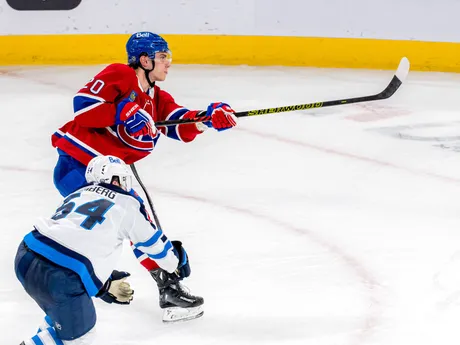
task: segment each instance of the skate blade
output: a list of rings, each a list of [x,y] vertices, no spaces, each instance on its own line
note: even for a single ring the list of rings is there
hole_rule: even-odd
[[[204,313],[202,306],[197,307],[185,308],[176,307],[172,307],[164,309],[163,320],[164,323],[170,323],[187,321],[202,317]]]

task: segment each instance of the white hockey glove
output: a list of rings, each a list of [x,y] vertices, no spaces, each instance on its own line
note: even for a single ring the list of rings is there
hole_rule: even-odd
[[[100,298],[107,303],[112,304],[110,303],[122,304],[124,305],[129,304],[133,300],[134,290],[131,288],[129,283],[125,281],[127,277],[129,277],[131,273],[120,271],[114,270],[110,277],[101,289],[96,296]]]

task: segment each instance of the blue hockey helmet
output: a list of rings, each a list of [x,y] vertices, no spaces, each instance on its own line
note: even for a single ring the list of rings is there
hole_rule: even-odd
[[[126,47],[127,54],[128,60],[128,64],[134,63],[138,63],[141,55],[145,54],[152,59],[154,59],[157,52],[165,52],[171,55],[167,42],[160,36],[156,34],[149,32],[137,32],[132,35],[127,42]]]

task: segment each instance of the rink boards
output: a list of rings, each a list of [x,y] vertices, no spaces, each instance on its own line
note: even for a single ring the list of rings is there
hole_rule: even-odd
[[[130,1],[114,1],[107,0],[75,1],[75,8],[61,9],[62,1],[10,0],[0,5],[0,65],[25,64],[76,64],[81,65],[126,62],[125,45],[130,34],[139,31],[149,31],[161,34],[167,39],[173,52],[174,63],[195,64],[280,66],[298,66],[348,68],[393,69],[403,55],[410,59],[412,70],[460,72],[460,22],[458,18],[460,4],[459,0],[425,0],[422,4],[415,0],[388,0],[381,2],[362,0],[331,0],[325,1],[303,0],[194,0],[186,1],[136,0],[136,6]],[[35,7],[29,10],[20,10],[13,3]]]
[[[393,69],[402,56],[407,56],[412,63],[412,70],[460,72],[460,43],[377,39],[275,36],[212,35],[176,34],[178,35],[163,35],[168,41],[173,52],[173,63],[192,64],[302,66],[341,68]],[[75,64],[80,65],[125,62],[125,43],[129,35],[123,34],[93,34],[65,35],[18,35],[0,36],[0,65],[49,64]]]

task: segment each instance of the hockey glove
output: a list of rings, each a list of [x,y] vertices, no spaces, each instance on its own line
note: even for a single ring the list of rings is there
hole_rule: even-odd
[[[174,248],[174,254],[178,257],[179,261],[178,266],[175,272],[176,275],[181,279],[185,278],[189,276],[190,276],[191,270],[189,263],[188,256],[185,250],[182,245],[182,241],[171,241],[172,244]]]
[[[110,303],[122,304],[124,305],[129,304],[133,300],[134,290],[132,290],[129,283],[124,280],[131,275],[130,273],[121,271],[114,270],[109,278],[101,289],[96,296],[100,298],[107,303],[112,304]]]
[[[143,135],[150,135],[152,138],[155,137],[157,131],[151,116],[136,103],[131,101],[128,97],[119,103],[117,107],[116,118],[116,124],[118,125],[123,124],[126,128],[129,134],[135,137]]]
[[[236,126],[237,120],[236,116],[234,114],[235,112],[228,104],[220,102],[212,103],[207,107],[206,116],[211,116],[211,121],[204,122],[204,124],[219,131],[225,130]]]

